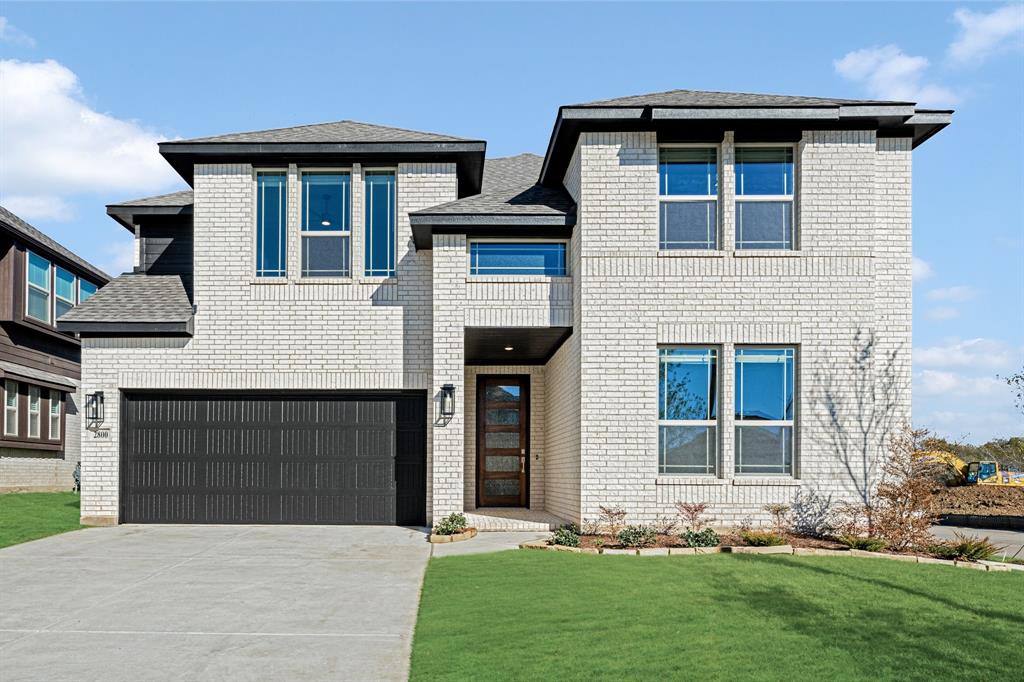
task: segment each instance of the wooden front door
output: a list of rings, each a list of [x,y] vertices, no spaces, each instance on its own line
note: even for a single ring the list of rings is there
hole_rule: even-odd
[[[480,375],[477,384],[477,505],[481,507],[527,507],[529,502],[529,377],[524,375],[507,376]]]

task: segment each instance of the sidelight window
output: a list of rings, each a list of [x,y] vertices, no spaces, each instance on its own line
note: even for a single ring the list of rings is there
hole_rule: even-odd
[[[396,275],[396,176],[393,170],[366,170],[364,182],[365,224],[365,275],[370,277],[375,276],[390,277]]]
[[[275,278],[286,277],[287,271],[287,173],[283,171],[257,171],[256,176],[256,277]]]

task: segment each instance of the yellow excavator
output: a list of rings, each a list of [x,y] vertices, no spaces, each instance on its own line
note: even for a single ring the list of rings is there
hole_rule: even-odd
[[[929,450],[915,453],[915,457],[928,459],[946,465],[954,471],[960,485],[978,485],[1024,487],[1024,472],[1008,470],[1003,468],[995,461],[980,461],[966,462],[955,454],[947,451],[937,450]]]

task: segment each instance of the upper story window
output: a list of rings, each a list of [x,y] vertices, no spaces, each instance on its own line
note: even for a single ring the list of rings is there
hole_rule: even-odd
[[[75,306],[76,301],[77,287],[77,277],[72,273],[56,265],[54,278],[55,288],[55,320]]]
[[[736,474],[772,474],[793,475],[794,405],[794,372],[795,348],[741,348],[736,350],[735,383]]]
[[[480,242],[470,242],[470,275],[534,275],[567,276],[567,250],[565,242]]]
[[[715,474],[717,459],[717,350],[712,348],[664,347],[659,349],[659,474]]]
[[[741,147],[736,147],[735,170],[736,194],[736,249],[793,249],[794,175],[794,151],[791,146],[779,147]]]
[[[79,303],[84,303],[89,298],[96,293],[98,287],[90,282],[79,279]]]
[[[4,385],[5,394],[4,401],[4,435],[14,436],[18,436],[19,409],[18,386],[17,382],[10,380],[5,380]]]
[[[396,275],[396,176],[393,170],[366,170],[364,180],[365,230],[365,275],[390,277]]]
[[[287,273],[287,173],[283,171],[256,171],[256,277],[271,278],[285,277]]]
[[[659,151],[659,179],[660,213],[659,249],[692,249],[713,250],[718,248],[718,147],[687,147],[662,147]]]
[[[301,240],[302,255],[301,276],[306,277],[351,277],[350,241],[351,237],[351,176],[348,172],[326,171],[304,171],[301,176],[302,193]]]
[[[26,308],[25,312],[28,317],[47,324],[51,324],[51,276],[52,264],[48,260],[28,251],[27,256]]]

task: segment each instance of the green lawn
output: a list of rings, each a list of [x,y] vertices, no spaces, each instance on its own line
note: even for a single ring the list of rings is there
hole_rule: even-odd
[[[530,551],[510,552],[431,559],[425,580],[413,648],[411,676],[413,680],[664,679],[864,680],[869,679],[1003,679],[1020,668],[1016,657],[1024,648],[1024,573],[982,573],[950,567],[907,564],[866,558],[716,555],[701,557],[605,557]]]
[[[80,528],[79,519],[79,494],[72,492],[61,492],[57,493],[16,493],[0,494],[0,548]]]

